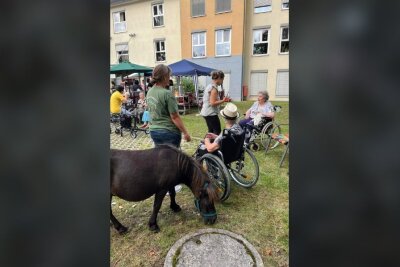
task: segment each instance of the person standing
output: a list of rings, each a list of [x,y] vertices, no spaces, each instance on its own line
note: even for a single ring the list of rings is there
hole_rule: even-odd
[[[203,98],[203,105],[201,110],[200,115],[203,116],[207,124],[208,130],[209,133],[213,133],[219,135],[221,131],[221,126],[220,121],[218,115],[220,105],[225,102],[229,102],[231,100],[227,97],[222,98],[224,99],[220,99],[219,96],[217,87],[223,84],[224,77],[224,73],[220,70],[211,72],[212,82],[205,88]]]
[[[143,91],[143,88],[139,85],[139,81],[135,79],[132,86],[132,90],[136,92],[137,91]]]
[[[110,113],[120,113],[121,111],[121,105],[127,101],[127,97],[123,95],[124,87],[125,86],[120,85],[118,87],[117,85],[116,91],[113,93],[112,94],[110,98]]]
[[[164,89],[169,85],[169,80],[172,72],[170,68],[164,64],[160,64],[154,68],[152,76],[152,84],[154,84],[148,92],[146,97],[148,108],[152,122],[149,128],[150,130],[150,135],[155,145],[166,144],[170,144],[176,147],[180,147],[182,137],[181,132],[185,140],[189,142],[191,138],[180,116],[179,116],[177,103],[175,98],[168,89]]]

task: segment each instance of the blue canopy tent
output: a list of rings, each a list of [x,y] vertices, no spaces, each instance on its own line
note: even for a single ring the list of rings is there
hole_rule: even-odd
[[[194,80],[195,88],[195,94],[197,101],[198,99],[198,76],[210,76],[210,74],[214,69],[199,65],[190,61],[189,61],[185,59],[182,60],[169,65],[172,71],[172,75],[174,76],[178,76],[179,82],[179,94],[182,95],[181,87],[180,82],[180,76],[192,76]]]

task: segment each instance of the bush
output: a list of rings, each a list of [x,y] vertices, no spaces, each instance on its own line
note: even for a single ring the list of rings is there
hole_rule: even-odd
[[[193,81],[191,77],[182,77],[181,79],[181,83],[183,87],[184,92],[188,92],[193,93],[195,92],[195,86]]]

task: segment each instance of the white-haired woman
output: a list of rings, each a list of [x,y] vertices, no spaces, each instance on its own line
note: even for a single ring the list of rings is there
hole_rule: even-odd
[[[269,100],[269,96],[267,91],[260,91],[258,94],[258,99],[247,111],[245,115],[245,119],[241,120],[238,124],[243,128],[247,127],[248,124],[253,125],[254,125],[254,118],[259,114],[263,117],[267,117],[271,119],[272,120],[273,119],[275,115],[272,103],[267,100]]]

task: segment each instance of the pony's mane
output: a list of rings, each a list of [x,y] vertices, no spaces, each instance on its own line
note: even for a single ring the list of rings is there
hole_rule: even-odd
[[[175,147],[170,145],[160,145],[155,148],[169,148],[173,150],[177,153],[178,158],[177,160],[178,164],[177,168],[181,171],[181,174],[187,177],[191,177],[191,186],[196,197],[199,197],[199,194],[206,181],[210,184],[206,189],[208,194],[209,200],[215,202],[219,200],[218,196],[213,185],[210,180],[207,174],[205,174],[203,169],[197,161],[182,151]]]

